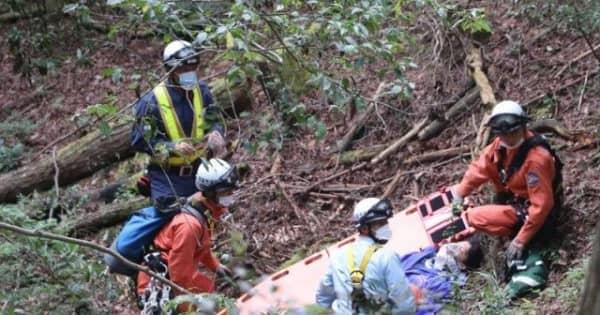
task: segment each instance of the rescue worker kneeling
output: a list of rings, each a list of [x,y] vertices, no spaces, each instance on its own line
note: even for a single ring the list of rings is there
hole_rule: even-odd
[[[221,264],[211,251],[213,227],[228,211],[227,207],[231,206],[233,202],[233,191],[237,186],[237,174],[235,168],[221,159],[212,159],[200,165],[196,175],[195,183],[199,191],[188,199],[188,204],[165,225],[154,239],[153,246],[160,254],[161,261],[167,266],[169,280],[194,293],[209,293],[214,291],[214,279],[198,270],[201,267],[220,274],[231,275],[231,271],[225,266]],[[151,279],[148,275],[140,272],[137,279],[138,283],[138,293],[142,298]]]
[[[497,104],[493,109],[488,125],[497,136],[481,153],[478,160],[472,162],[460,183],[451,188],[455,209],[462,210],[463,198],[485,183],[491,181],[497,194],[494,204],[475,207],[465,212],[469,225],[476,230],[497,236],[513,237],[506,251],[506,259],[509,267],[516,262],[522,262],[526,248],[534,248],[553,232],[556,211],[560,207],[561,193],[560,184],[562,163],[542,136],[536,135],[525,127],[529,119],[520,105],[512,101],[504,101]]]
[[[368,198],[362,200],[354,206],[353,221],[359,233],[358,239],[332,255],[331,263],[327,272],[322,279],[316,295],[316,302],[321,306],[332,309],[334,314],[371,314],[375,312],[398,314],[414,314],[416,309],[414,297],[401,264],[401,260],[398,254],[392,251],[381,247],[391,238],[391,231],[388,224],[388,220],[392,215],[392,207],[388,199]]]

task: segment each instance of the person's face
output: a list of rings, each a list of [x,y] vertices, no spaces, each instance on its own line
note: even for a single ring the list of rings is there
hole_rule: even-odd
[[[365,235],[369,235],[369,233],[374,233],[378,229],[383,226],[388,224],[388,220],[384,220],[382,221],[376,222],[360,227],[359,230],[360,234]]]
[[[500,140],[509,147],[513,147],[517,145],[524,137],[524,128],[519,128],[509,133],[507,133],[499,134]]]
[[[227,208],[231,206],[235,200],[234,194],[234,190],[232,188],[231,190],[221,191],[216,193],[216,198],[215,198],[218,204],[222,206]]]
[[[174,81],[178,83],[178,78],[180,74],[192,71],[196,71],[198,67],[198,65],[196,64],[185,64],[174,69],[171,73],[171,77]]]
[[[374,231],[378,230],[381,227],[388,224],[388,220],[383,220],[381,221],[372,223],[370,226],[371,226],[371,230]]]
[[[446,249],[448,254],[454,257],[457,262],[464,264],[466,263],[468,257],[468,253],[471,248],[471,244],[467,241],[463,241],[459,242],[451,243],[441,245],[447,247]]]

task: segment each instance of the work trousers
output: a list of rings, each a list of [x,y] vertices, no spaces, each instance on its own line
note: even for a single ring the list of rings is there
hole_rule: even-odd
[[[496,236],[513,236],[519,227],[517,226],[518,218],[515,210],[512,205],[507,205],[491,204],[475,207],[470,209],[465,213],[469,225],[479,231]]]
[[[512,237],[517,231],[520,226],[517,226],[518,218],[515,210],[512,205],[491,204],[471,208],[466,211],[465,216],[469,224],[469,228],[463,231],[458,233],[450,238],[449,242],[456,242],[464,240],[472,235],[476,232],[480,231],[493,236],[503,236]]]

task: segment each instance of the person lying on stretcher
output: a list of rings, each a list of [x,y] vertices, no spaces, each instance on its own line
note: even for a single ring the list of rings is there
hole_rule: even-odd
[[[480,267],[483,260],[483,253],[480,246],[480,236],[476,234],[463,241],[443,244],[437,249],[431,246],[419,251],[406,254],[401,256],[401,264],[405,271],[406,276],[411,286],[417,305],[416,314],[422,315],[429,314],[435,314],[442,309],[446,301],[452,297],[454,285],[462,286],[466,281],[466,272]]]
[[[334,314],[365,314],[380,313],[389,314],[433,314],[443,306],[443,300],[449,298],[452,292],[452,283],[464,276],[461,271],[467,268],[478,268],[483,258],[479,244],[479,237],[473,237],[467,241],[442,245],[438,251],[432,247],[402,256],[390,249],[381,247],[391,238],[392,232],[387,221],[392,215],[392,206],[389,200],[376,198],[365,198],[355,205],[352,221],[359,232],[359,237],[354,243],[332,255],[331,263],[327,272],[322,279],[316,294],[316,303],[320,306],[332,310]]]

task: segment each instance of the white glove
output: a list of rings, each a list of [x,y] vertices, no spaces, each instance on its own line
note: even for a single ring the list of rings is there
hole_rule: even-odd
[[[453,199],[452,203],[463,204],[464,202],[464,197],[459,194],[458,191],[457,185],[454,185],[450,187],[450,189],[452,196]]]

